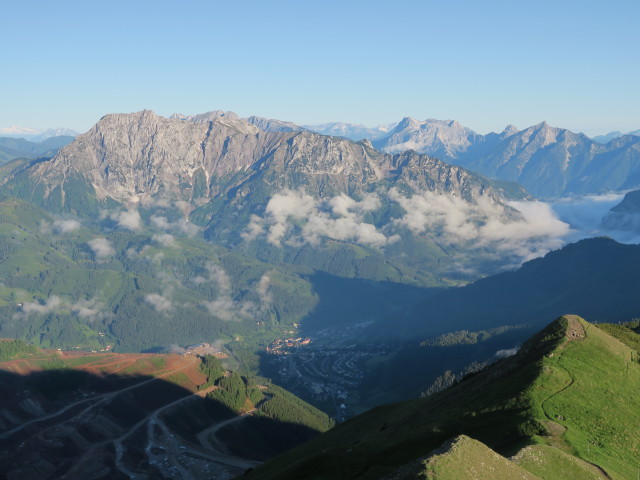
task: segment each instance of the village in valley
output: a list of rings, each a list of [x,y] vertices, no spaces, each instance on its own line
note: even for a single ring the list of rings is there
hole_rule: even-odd
[[[327,405],[327,411],[332,411],[335,419],[342,422],[354,414],[351,408],[356,393],[364,377],[363,362],[373,357],[385,354],[384,348],[377,345],[365,345],[355,342],[361,332],[370,322],[361,323],[324,329],[307,336],[295,336],[295,330],[284,332],[293,336],[276,340],[265,348],[269,355],[270,373],[276,382],[288,385],[291,391],[313,403]]]

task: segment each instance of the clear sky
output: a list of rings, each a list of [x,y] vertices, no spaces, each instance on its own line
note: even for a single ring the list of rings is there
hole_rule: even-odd
[[[72,1],[1,0],[0,126],[65,127],[85,131],[106,113],[151,109],[164,116],[176,112],[191,114],[217,109],[232,110],[242,116],[257,115],[304,124],[341,121],[373,125],[398,121],[403,117],[454,119],[479,132],[502,130],[508,122],[522,128],[547,120],[550,124],[593,135],[615,130],[628,131],[640,128],[640,1],[540,0],[534,2],[479,0],[442,1],[278,0],[179,1],[113,0],[108,2]]]

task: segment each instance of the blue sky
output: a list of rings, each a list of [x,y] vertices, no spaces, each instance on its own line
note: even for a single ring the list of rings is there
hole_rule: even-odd
[[[371,125],[399,121],[402,117],[454,119],[479,132],[501,130],[510,122],[521,129],[541,121],[593,135],[615,130],[626,131],[640,129],[640,28],[640,2],[634,1],[434,1],[216,1],[114,1],[110,2],[7,0],[0,7],[4,25],[0,30],[2,73],[0,77],[0,127],[15,125],[43,128],[60,126],[85,131],[104,114],[151,109],[160,114],[197,113],[215,109],[232,110],[243,116],[256,115],[308,124],[340,120]]]

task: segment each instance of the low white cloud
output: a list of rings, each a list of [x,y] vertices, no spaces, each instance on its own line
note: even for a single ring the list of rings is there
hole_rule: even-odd
[[[256,286],[255,290],[260,300],[261,305],[265,306],[269,306],[273,301],[272,292],[271,294],[270,287],[271,280],[269,274],[265,272],[261,277]]]
[[[171,300],[160,294],[153,293],[145,295],[145,301],[154,308],[157,312],[162,313],[166,313],[170,312],[174,310],[174,306]]]
[[[202,302],[202,305],[208,310],[210,314],[226,321],[256,318],[264,314],[269,308],[273,301],[270,286],[270,274],[265,272],[251,289],[251,293],[256,297],[257,301],[245,299],[241,301],[234,300],[232,293],[232,286],[230,277],[222,267],[213,263],[206,264],[209,276],[209,281],[215,284],[217,292],[215,300]],[[200,277],[199,283],[203,283],[204,277]]]
[[[100,301],[96,298],[80,300],[74,303],[64,299],[56,295],[51,295],[44,303],[38,302],[29,302],[23,304],[19,313],[13,318],[26,318],[32,315],[46,315],[57,312],[66,312],[76,316],[82,319],[92,321],[111,317],[112,313],[107,311],[104,303]]]
[[[179,209],[186,215],[189,211],[191,209],[191,205],[188,201],[179,200],[174,202],[174,205]]]
[[[406,197],[393,188],[389,192],[389,197],[397,202],[405,212],[403,216],[394,220],[395,225],[407,227],[415,236],[427,232],[438,237],[439,241],[452,244],[473,242],[472,247],[491,247],[499,252],[519,256],[522,262],[535,258],[563,245],[564,239],[570,232],[569,225],[559,220],[550,207],[542,202],[510,202],[506,206],[486,196],[478,195],[474,204],[454,195],[426,192]]]
[[[112,246],[111,242],[105,238],[100,237],[89,241],[88,244],[94,253],[97,259],[103,259],[115,255],[115,250]]]
[[[105,304],[95,298],[91,299],[81,300],[71,305],[70,309],[72,313],[81,318],[90,320],[101,319],[110,316],[108,313],[105,313]]]
[[[120,212],[117,217],[117,222],[120,227],[133,231],[138,231],[141,227],[141,218],[137,210],[133,209],[122,212]]]
[[[164,230],[168,230],[172,228],[172,225],[165,216],[160,216],[154,215],[150,217],[150,222],[156,227]]]
[[[158,244],[165,247],[176,247],[176,241],[174,236],[170,234],[166,233],[160,234],[154,234],[151,239]]]
[[[137,209],[130,207],[128,210],[112,212],[102,210],[99,218],[102,219],[108,218],[115,222],[121,228],[133,231],[141,230],[142,220]]]
[[[77,230],[81,228],[81,222],[71,219],[65,220],[57,220],[53,222],[53,228],[55,232],[62,234],[72,232]]]
[[[505,358],[513,356],[519,351],[519,347],[515,347],[511,349],[504,349],[498,350],[495,354],[496,357],[501,358]]]
[[[44,303],[32,302],[24,303],[20,310],[27,316],[34,314],[45,315],[51,313],[60,309],[63,305],[61,298],[55,295],[51,295]]]
[[[611,212],[610,209],[621,202],[625,192],[599,195],[592,195],[577,197],[562,198],[549,204],[558,217],[571,225],[572,231],[567,240],[572,242],[585,238],[597,236],[608,236],[622,243],[636,244],[640,242],[640,216]]]
[[[206,301],[202,304],[206,307],[210,314],[225,321],[231,321],[235,316],[238,320],[238,315],[240,312],[236,304],[230,297],[222,296],[212,301]]]
[[[164,216],[154,215],[150,217],[150,222],[157,228],[167,231],[171,231],[183,234],[189,237],[193,237],[200,232],[200,228],[197,226],[184,219],[180,219],[175,222],[171,222]]]
[[[171,208],[171,199],[167,197],[154,197],[146,196],[139,198],[139,204],[148,209],[155,208]]]
[[[56,220],[51,223],[45,221],[41,221],[40,228],[41,233],[47,234],[51,234],[53,233],[61,235],[75,231],[81,228],[82,224],[78,221],[71,219],[64,220]]]
[[[300,245],[305,244],[318,245],[322,238],[353,242],[373,247],[382,247],[397,240],[396,236],[388,237],[373,225],[364,221],[364,215],[379,208],[381,204],[379,197],[374,194],[368,194],[359,202],[343,194],[325,200],[317,199],[301,190],[285,190],[271,197],[266,207],[264,217],[253,215],[242,237],[248,241],[263,236],[273,245],[280,246],[284,240],[288,245]]]
[[[211,262],[206,265],[209,276],[209,280],[215,284],[217,288],[217,296],[216,300],[203,302],[203,304],[211,314],[223,320],[228,321],[234,318],[241,309],[237,303],[233,299],[231,295],[232,290],[231,281],[225,270],[220,266]]]

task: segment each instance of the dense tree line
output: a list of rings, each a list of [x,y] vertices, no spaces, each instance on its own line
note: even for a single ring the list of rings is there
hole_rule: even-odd
[[[18,339],[14,340],[0,340],[0,362],[7,361],[16,358],[33,354],[37,352],[36,347],[28,344],[21,340]]]

